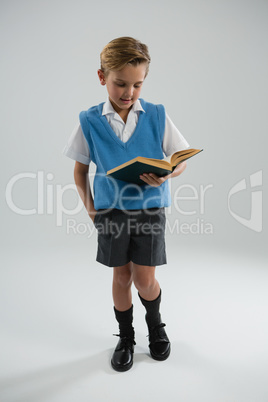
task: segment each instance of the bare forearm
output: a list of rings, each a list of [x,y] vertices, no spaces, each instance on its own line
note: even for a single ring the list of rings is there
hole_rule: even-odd
[[[172,173],[171,172],[170,178],[173,178],[179,176],[185,169],[187,165],[185,161],[183,162],[176,166],[176,167]]]
[[[94,218],[96,211],[94,207],[94,203],[92,195],[89,181],[87,173],[81,173],[75,172],[74,175],[75,184],[76,184],[79,195],[81,199],[84,204],[87,211],[91,219],[94,220]]]

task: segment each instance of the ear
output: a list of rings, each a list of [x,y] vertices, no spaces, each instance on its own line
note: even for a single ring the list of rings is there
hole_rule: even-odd
[[[104,73],[100,68],[97,72],[100,82],[101,85],[106,85],[106,81]]]

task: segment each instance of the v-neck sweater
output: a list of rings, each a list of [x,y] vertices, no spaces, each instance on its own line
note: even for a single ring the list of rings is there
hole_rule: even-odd
[[[96,173],[94,179],[94,206],[96,210],[102,209],[113,208],[130,210],[151,208],[158,207],[165,207],[170,205],[170,194],[167,180],[160,187],[153,187],[145,184],[140,186],[113,179],[106,176],[107,171],[138,156],[159,159],[164,157],[162,147],[165,125],[165,110],[163,105],[155,105],[140,99],[141,104],[144,111],[139,113],[138,123],[134,132],[127,142],[122,142],[111,128],[106,118],[102,113],[103,103],[100,104],[80,113],[79,117],[82,130],[89,147],[91,158],[96,165]]]

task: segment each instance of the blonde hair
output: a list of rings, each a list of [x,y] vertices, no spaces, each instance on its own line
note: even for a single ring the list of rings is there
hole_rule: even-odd
[[[117,71],[121,70],[128,64],[137,65],[141,63],[147,63],[146,76],[149,70],[149,66],[151,59],[149,54],[147,45],[146,45],[135,39],[131,37],[119,37],[109,42],[103,49],[100,55],[101,69],[107,76],[110,70]]]

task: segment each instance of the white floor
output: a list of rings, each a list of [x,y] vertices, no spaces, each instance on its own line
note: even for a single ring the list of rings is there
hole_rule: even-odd
[[[157,268],[163,295],[161,310],[168,334],[172,342],[172,354],[166,362],[157,362],[151,359],[148,353],[144,310],[140,303],[135,289],[133,291],[136,337],[137,344],[133,369],[125,373],[114,372],[109,363],[113,349],[118,339],[111,335],[118,331],[114,317],[111,293],[112,270],[95,263],[95,253],[84,249],[80,251],[72,249],[37,249],[33,252],[6,250],[0,286],[1,351],[0,372],[0,402],[24,402],[108,402],[157,401],[178,402],[268,402],[267,375],[268,371],[267,268],[263,261],[220,250],[181,250],[179,260],[175,253],[176,245],[169,244],[169,265]]]

